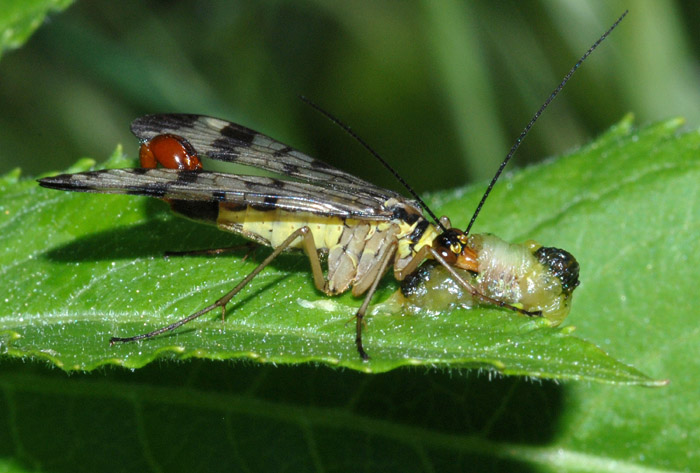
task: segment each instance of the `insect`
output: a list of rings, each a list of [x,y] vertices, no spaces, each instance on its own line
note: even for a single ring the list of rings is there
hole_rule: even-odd
[[[569,313],[574,289],[579,285],[579,264],[569,252],[558,248],[545,247],[532,240],[521,243],[509,243],[492,234],[471,234],[466,245],[477,253],[478,269],[462,275],[480,293],[531,312],[537,310],[553,325],[559,325]],[[455,306],[471,307],[479,302],[462,288],[441,265],[429,259],[402,281],[400,290],[384,305],[391,311],[393,306],[399,305],[402,311],[415,312],[441,313]]]
[[[396,280],[404,281],[404,292],[411,298],[431,277],[438,280],[450,279],[476,303],[502,307],[529,316],[540,316],[554,310],[568,310],[572,292],[578,284],[579,267],[574,257],[562,249],[508,244],[489,235],[470,235],[471,228],[490,192],[505,167],[536,120],[586,58],[624,18],[626,11],[584,54],[530,121],[502,163],[482,198],[466,230],[454,229],[446,217],[438,218],[420,198],[381,157],[347,127],[325,112],[319,110],[350,133],[400,180],[415,198],[410,199],[339,170],[255,131],[224,120],[199,115],[179,114],[149,115],[132,121],[131,130],[140,141],[140,169],[112,169],[54,176],[38,180],[41,186],[68,191],[143,195],[165,200],[175,213],[243,236],[273,250],[253,271],[216,302],[174,323],[151,332],[124,338],[115,336],[109,343],[130,342],[148,338],[173,330],[219,307],[224,315],[227,303],[283,251],[304,250],[309,260],[316,289],[330,296],[351,290],[354,296],[365,296],[355,316],[355,345],[362,360],[369,359],[362,340],[364,316],[380,281],[391,266]],[[215,172],[202,169],[200,156],[250,166],[274,173],[280,177],[267,177]],[[501,290],[503,276],[524,277],[523,264],[532,266],[535,276],[530,285],[535,289]],[[513,269],[517,255],[525,255],[526,262]],[[325,275],[320,262],[323,255],[328,261]],[[489,273],[489,265],[497,269]]]

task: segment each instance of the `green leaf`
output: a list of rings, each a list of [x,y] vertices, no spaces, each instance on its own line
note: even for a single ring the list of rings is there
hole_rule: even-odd
[[[50,13],[61,11],[73,3],[73,0],[3,0],[0,10],[0,31],[2,34],[0,37],[0,56],[7,50],[20,47],[43,22]]]
[[[370,372],[382,372],[406,365],[486,368],[508,374],[561,379],[581,379],[619,383],[657,384],[640,372],[612,358],[593,345],[571,335],[574,327],[552,328],[543,320],[534,320],[494,308],[462,309],[437,317],[378,314],[368,319],[364,343],[373,359],[363,364],[355,351],[351,318],[360,301],[347,294],[333,299],[315,291],[305,257],[284,255],[256,278],[230,306],[224,324],[214,313],[173,332],[144,342],[109,346],[109,337],[143,333],[188,315],[220,296],[255,267],[260,256],[241,261],[241,256],[162,258],[163,251],[227,246],[241,240],[218,230],[173,217],[162,202],[136,197],[63,193],[39,188],[33,180],[18,181],[16,173],[4,177],[2,189],[2,279],[6,297],[0,324],[3,350],[12,356],[45,358],[66,370],[88,370],[110,363],[137,369],[159,357],[246,358],[275,363],[320,362]],[[531,238],[570,249],[581,261],[583,286],[576,295],[571,319],[582,325],[600,328],[591,339],[606,342],[616,334],[603,328],[625,328],[642,320],[650,327],[652,314],[673,311],[682,295],[661,290],[676,287],[679,268],[664,263],[679,251],[661,238],[671,222],[660,222],[686,197],[674,195],[688,190],[668,179],[683,179],[698,167],[685,150],[695,144],[696,134],[675,137],[676,121],[633,132],[628,119],[595,143],[571,156],[521,171],[502,180],[481,215],[478,226],[517,241]],[[484,186],[434,195],[435,207],[453,218],[455,225],[466,221]],[[118,152],[108,164],[116,168],[131,165]],[[661,187],[669,197],[646,202]],[[92,161],[83,161],[68,172],[87,169]],[[381,292],[385,298],[396,286],[387,282]],[[687,227],[690,215],[674,220]],[[673,230],[674,242],[684,233]],[[641,204],[645,211],[632,211]]]
[[[699,133],[678,134],[678,120],[634,131],[627,120],[591,145],[567,157],[513,174],[487,205],[478,230],[492,229],[513,240],[530,236],[571,250],[582,264],[582,282],[567,324],[575,324],[579,334],[603,344],[607,352],[660,378],[669,377],[671,385],[662,389],[628,389],[596,383],[528,383],[517,377],[500,378],[406,369],[369,377],[352,370],[327,370],[306,366],[281,366],[198,362],[153,364],[135,372],[112,370],[67,376],[25,361],[5,360],[0,370],[0,438],[0,466],[10,471],[321,471],[465,471],[700,471],[697,389],[700,343],[693,300],[698,251],[697,197]],[[0,179],[3,248],[28,245],[37,250],[2,257],[3,287],[23,270],[17,269],[50,252],[66,273],[103,255],[102,237],[116,230],[132,236],[131,214],[145,212],[155,230],[180,225],[159,206],[147,200],[101,222],[86,236],[71,236],[81,212],[56,213],[50,236],[29,224],[25,233],[7,232],[15,219],[38,219],[42,206],[55,208],[56,198],[108,199],[112,197],[47,193],[39,200],[32,181],[19,181],[17,172]],[[481,189],[442,193],[431,200],[453,216],[455,225],[468,217]],[[176,244],[151,233],[156,240],[132,240],[110,251],[116,262],[125,265],[143,255],[139,245],[153,249],[153,261],[160,261],[161,247]],[[528,188],[557,184],[557,177],[570,178],[545,200],[530,199]],[[108,336],[89,332],[75,341],[74,351],[89,350],[94,340],[104,342]],[[229,236],[193,225],[198,240],[204,237],[228,244]],[[71,259],[81,243],[88,245],[85,261]],[[306,274],[306,264],[290,256],[283,264],[298,264],[298,271]],[[223,266],[236,266],[238,259],[223,257]],[[504,199],[520,198],[516,209]],[[53,354],[54,346],[44,346],[45,357]],[[84,162],[70,171],[76,172],[90,165]],[[43,273],[33,273],[40,286]],[[37,288],[38,299],[48,294]],[[457,201],[472,199],[466,207]],[[115,230],[114,221],[126,221]],[[45,237],[62,237],[61,243]]]

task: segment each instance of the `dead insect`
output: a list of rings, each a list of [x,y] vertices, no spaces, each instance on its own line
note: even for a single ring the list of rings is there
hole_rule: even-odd
[[[316,288],[329,296],[352,290],[353,296],[366,295],[356,314],[356,347],[363,360],[369,359],[362,342],[363,320],[378,283],[391,265],[396,279],[403,282],[405,294],[420,304],[417,294],[429,278],[449,280],[477,303],[503,307],[528,316],[550,315],[558,319],[568,311],[572,292],[578,284],[578,264],[568,252],[552,248],[511,245],[489,235],[470,235],[470,230],[495,183],[533,124],[585,59],[621,21],[626,12],[589,49],[564,78],[521,133],[492,180],[465,231],[453,228],[446,217],[439,219],[385,161],[347,127],[325,112],[319,110],[346,130],[386,166],[413,195],[414,201],[325,164],[253,130],[219,119],[199,115],[173,114],[145,116],[134,121],[130,128],[142,143],[140,151],[141,168],[104,170],[55,176],[38,180],[43,187],[69,191],[144,195],[165,200],[175,213],[237,233],[257,243],[274,248],[271,254],[221,299],[183,319],[148,333],[125,338],[113,337],[109,343],[137,341],[171,331],[219,307],[224,314],[227,303],[281,253],[288,250],[303,250],[309,259]],[[254,167],[277,174],[279,178],[203,171],[199,156]],[[327,271],[324,277],[320,255],[327,255]],[[428,259],[430,266],[418,267]],[[422,215],[425,210],[432,222]]]
[[[560,324],[570,312],[573,291],[579,284],[579,265],[575,258],[565,250],[551,247],[544,247],[531,240],[521,244],[509,243],[492,234],[475,234],[469,236],[468,246],[477,253],[477,269],[462,274],[479,293],[530,312],[539,312],[554,325]],[[442,312],[455,306],[472,307],[480,302],[464,290],[444,268],[433,260],[428,260],[402,282],[401,288],[387,305],[397,304],[411,312]]]

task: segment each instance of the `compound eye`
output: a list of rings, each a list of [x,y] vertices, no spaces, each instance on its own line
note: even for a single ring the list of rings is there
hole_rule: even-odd
[[[141,166],[145,168],[154,168],[159,164],[168,169],[189,170],[201,170],[202,166],[201,162],[197,155],[196,151],[186,139],[180,136],[172,134],[162,134],[154,137],[148,142],[142,144],[140,150],[140,158]]]
[[[457,229],[450,229],[437,236],[433,242],[433,249],[437,251],[447,264],[452,265],[456,264],[464,246],[461,242],[460,235],[463,233]]]
[[[439,246],[435,249],[445,261],[448,265],[453,266],[457,261],[458,254],[444,246]]]

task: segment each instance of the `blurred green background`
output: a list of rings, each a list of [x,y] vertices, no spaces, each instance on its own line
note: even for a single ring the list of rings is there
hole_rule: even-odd
[[[104,160],[120,142],[134,156],[137,144],[128,132],[129,121],[142,114],[160,112],[189,112],[218,116],[247,125],[381,185],[397,189],[393,179],[341,131],[296,98],[304,94],[348,123],[421,192],[462,185],[472,180],[489,178],[523,126],[576,60],[625,9],[631,10],[626,20],[592,56],[531,133],[516,160],[516,166],[548,157],[584,143],[632,111],[640,124],[683,115],[693,128],[700,124],[700,85],[698,64],[700,3],[665,0],[620,2],[542,1],[533,2],[373,1],[186,1],[91,0],[77,3],[61,14],[53,14],[22,49],[6,52],[0,64],[0,173],[21,165],[26,175],[61,169],[83,156]]]

